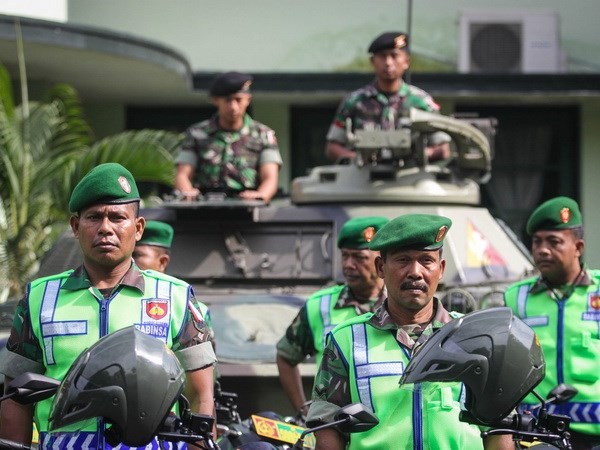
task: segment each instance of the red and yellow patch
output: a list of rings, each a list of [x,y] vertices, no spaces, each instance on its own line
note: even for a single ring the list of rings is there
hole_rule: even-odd
[[[589,305],[590,309],[595,310],[600,310],[600,294],[596,293],[596,294],[589,295]]]
[[[560,214],[560,220],[565,224],[569,222],[571,218],[571,212],[569,208],[567,207],[565,207],[561,209]]]
[[[163,318],[167,315],[168,311],[168,301],[151,301],[146,303],[146,315],[152,319],[159,320]]]

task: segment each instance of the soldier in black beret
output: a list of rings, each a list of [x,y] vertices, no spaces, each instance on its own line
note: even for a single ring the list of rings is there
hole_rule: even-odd
[[[246,112],[251,100],[250,90],[253,80],[251,75],[238,72],[227,72],[216,76],[208,91],[217,110],[217,114],[210,119],[191,126],[187,131],[177,161],[177,172],[175,180],[175,187],[185,199],[197,199],[200,194],[215,191],[246,199],[261,199],[268,203],[277,191],[279,169],[282,163],[274,131],[268,127],[252,119]]]
[[[355,153],[348,141],[346,129],[347,118],[351,120],[353,131],[357,129],[374,129],[391,130],[396,129],[397,124],[403,110],[414,108],[430,111],[438,111],[439,107],[426,92],[403,81],[402,77],[410,65],[409,38],[407,34],[400,31],[384,32],[376,37],[369,46],[370,59],[375,75],[375,80],[366,86],[351,93],[343,100],[338,108],[328,132],[325,153],[328,158],[335,161],[344,158],[353,158]]]

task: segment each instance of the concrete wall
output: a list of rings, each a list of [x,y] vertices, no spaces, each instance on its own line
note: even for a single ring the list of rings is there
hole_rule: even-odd
[[[364,64],[368,42],[382,31],[407,28],[407,0],[336,0],[324,1],[258,0],[243,2],[236,0],[207,1],[203,0],[77,0],[68,2],[68,21],[122,32],[158,41],[178,49],[188,57],[195,71],[217,71],[233,69],[252,71],[330,71]],[[600,15],[600,2],[593,0],[576,0],[576,4],[559,0],[506,0],[499,2],[488,0],[419,0],[413,2],[412,41],[413,51],[440,61],[456,62],[458,50],[458,20],[462,11],[476,9],[488,11],[511,10],[554,11],[560,15],[560,36],[572,70],[600,70],[600,42],[597,38],[596,18]]]
[[[586,247],[585,258],[590,267],[596,268],[600,267],[600,234],[598,230],[600,226],[600,211],[598,198],[600,194],[600,178],[598,174],[598,168],[600,168],[600,102],[589,100],[582,104],[581,143],[582,147],[581,160],[581,207],[584,219]]]

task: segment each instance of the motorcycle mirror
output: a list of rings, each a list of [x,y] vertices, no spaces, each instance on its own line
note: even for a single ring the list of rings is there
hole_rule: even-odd
[[[54,379],[40,374],[32,373],[23,373],[12,380],[8,385],[6,389],[6,395],[2,398],[11,398],[15,401],[21,404],[31,404],[48,398],[55,394],[61,382]]]
[[[568,401],[574,397],[578,392],[578,391],[575,387],[562,383],[557,386],[551,390],[547,397],[548,401],[555,404],[559,404],[564,403]]]
[[[353,403],[341,408],[335,413],[334,422],[326,423],[316,427],[307,429],[303,431],[300,437],[292,448],[295,450],[303,449],[304,438],[309,434],[327,428],[335,428],[340,431],[346,433],[361,432],[369,430],[378,424],[379,420],[370,409],[361,403]]]
[[[342,432],[347,433],[368,431],[377,425],[379,422],[378,418],[362,403],[353,403],[342,408],[335,414],[334,421],[344,420],[336,427]]]

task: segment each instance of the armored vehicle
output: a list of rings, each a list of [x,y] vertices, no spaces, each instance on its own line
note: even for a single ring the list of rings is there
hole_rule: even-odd
[[[168,273],[191,282],[198,298],[209,305],[217,337],[217,353],[223,388],[239,393],[242,414],[262,409],[284,410],[288,407],[276,378],[275,345],[309,294],[327,285],[343,282],[339,252],[336,246],[338,232],[345,221],[356,216],[377,215],[392,218],[407,213],[433,213],[449,217],[454,222],[443,249],[447,265],[439,295],[448,307],[465,312],[498,304],[506,284],[517,280],[533,268],[528,255],[506,227],[481,206],[479,185],[490,177],[494,123],[489,119],[460,119],[411,109],[394,131],[364,130],[352,131],[348,123],[348,135],[357,153],[355,160],[315,168],[306,176],[293,180],[289,198],[274,199],[270,204],[229,198],[212,193],[197,201],[182,201],[172,197],[160,207],[142,211],[145,218],[170,222],[176,230]],[[65,235],[42,263],[42,274],[79,265],[78,247],[72,237]],[[427,140],[431,133],[441,131],[451,137],[452,157],[432,164],[427,158]],[[316,368],[310,362],[300,369],[309,386]]]

